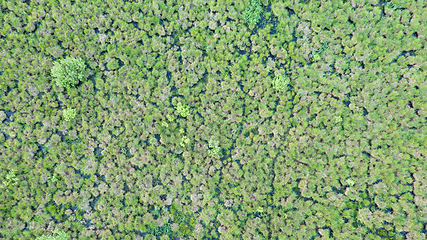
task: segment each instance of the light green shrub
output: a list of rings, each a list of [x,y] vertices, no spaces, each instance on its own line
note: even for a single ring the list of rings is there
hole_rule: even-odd
[[[175,116],[168,114],[167,113],[166,118],[167,118],[169,122],[173,122],[175,120]]]
[[[75,86],[84,79],[86,66],[83,60],[70,57],[66,57],[68,58],[60,60],[55,62],[53,67],[51,71],[51,75],[56,79],[56,84],[67,89]]]
[[[55,230],[51,232],[57,236],[42,236],[37,238],[36,240],[69,240],[70,238],[70,236],[66,234],[63,230]]]
[[[0,187],[1,190],[5,189],[8,193],[9,191],[8,187],[11,186],[18,185],[18,182],[19,180],[16,175],[16,171],[15,169],[11,169],[5,177],[5,180],[2,181]]]
[[[64,109],[63,112],[63,117],[65,120],[66,121],[70,121],[76,117],[77,113],[75,109]]]
[[[249,27],[253,28],[259,21],[261,17],[260,14],[261,14],[263,10],[261,6],[261,4],[259,0],[251,0],[250,2],[250,6],[247,7],[243,13],[243,22],[249,25]]]
[[[282,90],[287,88],[287,86],[290,82],[290,81],[287,76],[283,75],[277,75],[273,80],[273,88],[277,91]]]
[[[343,121],[342,117],[340,116],[335,116],[334,119],[335,123],[339,123]]]
[[[221,148],[219,146],[219,141],[215,140],[213,140],[211,139],[208,143],[208,145],[210,149],[208,153],[210,154],[208,155],[212,157],[218,155],[221,153]]]
[[[181,145],[183,147],[184,147],[189,144],[190,144],[191,141],[190,140],[187,136],[183,136],[181,140],[180,146]]]
[[[178,101],[177,107],[177,111],[180,116],[185,118],[189,116],[190,112],[190,107],[183,104],[179,102]]]
[[[113,59],[107,63],[107,67],[109,71],[110,69],[110,71],[118,69],[120,67],[119,62],[117,59]]]

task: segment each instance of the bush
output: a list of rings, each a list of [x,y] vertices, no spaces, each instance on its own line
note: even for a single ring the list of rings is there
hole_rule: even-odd
[[[180,116],[185,118],[189,116],[190,112],[190,107],[183,104],[179,102],[178,101],[177,107],[177,111]]]
[[[219,146],[219,141],[211,139],[208,143],[208,145],[210,149],[208,153],[209,153],[209,156],[213,157],[217,155],[220,155],[221,151],[221,148]]]
[[[63,116],[65,120],[65,121],[69,121],[75,118],[77,113],[76,114],[76,110],[74,109],[66,109],[64,110],[63,111]]]
[[[113,59],[107,63],[107,69],[111,71],[118,69],[120,67],[119,62],[117,59]]]
[[[37,238],[36,240],[66,240],[70,239],[70,236],[66,234],[63,230],[55,230],[51,232],[54,234],[56,234],[56,236],[42,236]]]
[[[181,145],[183,147],[184,147],[189,144],[190,144],[191,141],[190,140],[187,136],[183,136],[181,140],[180,146]]]
[[[259,21],[261,17],[260,14],[261,14],[263,10],[261,6],[261,4],[259,0],[251,0],[250,2],[250,6],[248,6],[245,10],[243,14],[243,22],[249,25],[249,27],[253,28]]]
[[[85,75],[84,71],[86,67],[84,61],[80,59],[76,59],[71,57],[64,59],[58,61],[60,62],[55,62],[53,67],[51,71],[51,75],[56,79],[56,84],[67,89],[76,86],[81,80],[82,82]]]
[[[285,89],[290,82],[288,78],[284,75],[277,75],[273,80],[273,88],[277,91],[284,89]]]
[[[8,193],[9,191],[9,186],[16,185],[18,185],[18,182],[19,180],[16,175],[16,171],[15,169],[11,169],[5,177],[5,180],[1,181],[0,188],[1,189],[3,190],[4,188]]]

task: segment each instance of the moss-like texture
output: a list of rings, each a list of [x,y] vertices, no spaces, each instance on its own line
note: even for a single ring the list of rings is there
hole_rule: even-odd
[[[427,152],[427,76],[425,31],[427,7],[424,1],[379,2],[347,1],[271,1],[265,0],[233,1],[30,1],[7,0],[2,2],[0,15],[0,239],[36,239],[42,236],[55,236],[51,230],[59,229],[72,239],[376,239],[425,239],[427,219],[426,160]]]

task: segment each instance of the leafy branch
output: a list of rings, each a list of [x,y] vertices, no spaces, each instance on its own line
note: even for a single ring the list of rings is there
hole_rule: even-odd
[[[253,28],[259,21],[261,17],[260,14],[261,14],[263,10],[261,6],[261,4],[259,0],[251,0],[250,4],[251,5],[247,7],[243,13],[243,22],[249,25],[249,27]]]

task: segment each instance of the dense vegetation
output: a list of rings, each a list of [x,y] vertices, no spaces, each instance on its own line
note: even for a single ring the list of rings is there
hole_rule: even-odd
[[[232,1],[54,0],[44,1],[0,0],[0,239],[408,239],[427,239],[427,53],[426,48],[427,4],[421,0],[382,2],[372,0],[330,1],[272,1],[266,0]]]

